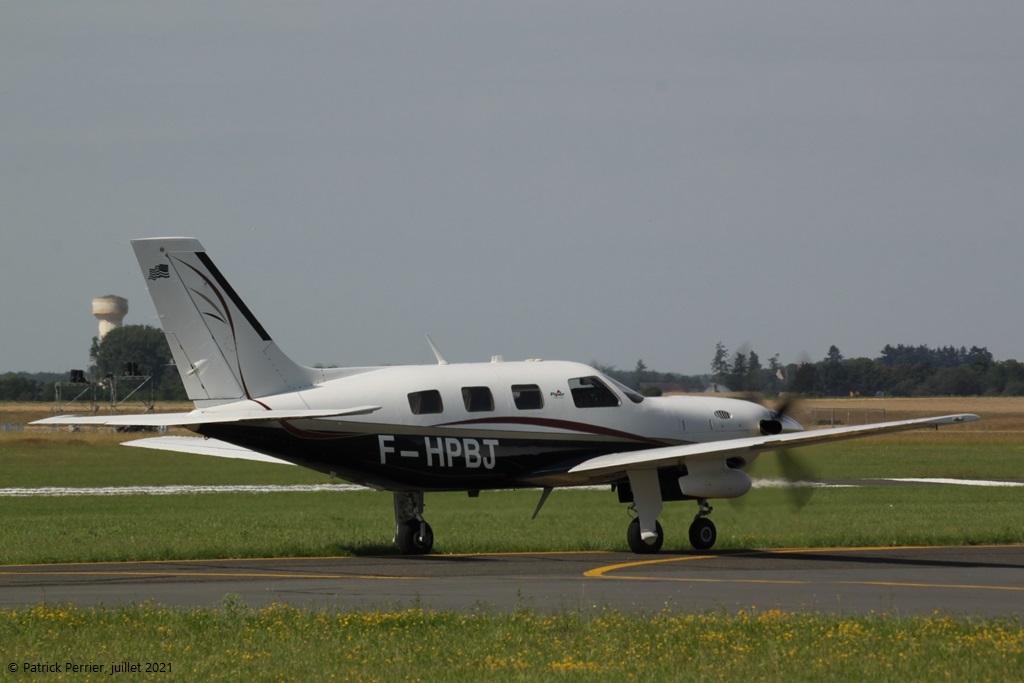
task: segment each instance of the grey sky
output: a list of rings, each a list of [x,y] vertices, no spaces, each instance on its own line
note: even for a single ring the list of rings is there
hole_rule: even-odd
[[[1024,6],[1019,2],[783,3],[592,2],[240,3],[7,2],[0,6],[0,279],[3,322],[0,372],[86,368],[95,325],[90,299],[110,292],[130,299],[129,323],[159,325],[128,242],[138,236],[195,235],[284,350],[300,362],[346,364],[434,362],[423,335],[430,333],[449,360],[559,358],[696,373],[707,372],[716,341],[787,361],[822,358],[833,343],[848,357],[877,355],[884,343],[987,346],[998,359],[1024,358],[1021,264],[1024,246]]]

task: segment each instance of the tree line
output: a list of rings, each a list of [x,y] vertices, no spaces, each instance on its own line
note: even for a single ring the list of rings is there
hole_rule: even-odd
[[[145,325],[129,325],[110,331],[101,341],[94,336],[90,352],[92,364],[88,370],[73,370],[67,376],[50,373],[6,373],[0,377],[0,401],[55,401],[57,383],[73,383],[79,385],[94,385],[103,390],[105,399],[112,383],[128,376],[150,378],[136,394],[136,399],[174,401],[187,400],[187,395],[176,368],[165,335],[161,330]]]
[[[900,345],[885,345],[877,358],[846,358],[834,344],[822,360],[797,367],[795,376],[791,367],[785,377],[795,380],[794,390],[811,395],[830,396],[859,395],[863,396],[886,395],[905,397],[930,396],[966,396],[970,395],[1011,396],[1024,395],[1024,364],[1014,360],[996,361],[986,347],[973,346],[969,348],[948,346],[932,348],[926,345]]]
[[[1015,360],[996,361],[986,347],[930,347],[926,345],[886,345],[876,358],[845,358],[837,346],[832,345],[822,360],[782,364],[777,353],[765,361],[753,350],[730,351],[719,341],[710,363],[710,374],[686,375],[650,371],[641,359],[632,371],[603,366],[597,367],[619,381],[652,396],[667,390],[687,391],[756,392],[771,395],[786,391],[824,397],[885,395],[902,397],[986,395],[993,396],[1024,396],[1024,364]]]
[[[730,352],[722,342],[717,342],[708,374],[694,375],[649,370],[641,358],[632,370],[622,370],[595,362],[591,365],[617,380],[652,396],[667,391],[702,392],[710,390],[775,394],[789,390],[812,396],[908,396],[967,395],[1024,396],[1024,364],[1015,360],[996,361],[986,347],[885,345],[877,358],[845,358],[837,346],[831,346],[823,360],[782,364],[777,353],[764,361],[752,348]],[[149,375],[152,388],[144,391],[145,397],[169,401],[188,400],[163,331],[146,325],[130,325],[110,331],[102,341],[94,337],[90,353],[93,365],[77,379],[101,385],[127,373]],[[0,401],[46,401],[55,399],[55,382],[67,382],[72,378],[51,373],[7,373],[0,376]]]

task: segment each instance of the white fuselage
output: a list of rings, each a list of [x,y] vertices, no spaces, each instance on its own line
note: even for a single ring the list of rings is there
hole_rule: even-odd
[[[242,427],[217,425],[197,429],[202,433],[366,484],[391,488],[444,489],[487,488],[560,482],[545,477],[545,469],[564,471],[572,464],[599,455],[663,446],[731,439],[760,434],[760,420],[771,419],[771,412],[759,404],[735,399],[699,396],[641,397],[585,364],[559,361],[526,361],[346,369],[345,376],[325,381],[307,390],[259,398],[258,405],[275,410],[328,409],[334,406],[373,404],[381,408],[368,416],[282,422],[276,425]],[[237,410],[237,403],[223,408]]]

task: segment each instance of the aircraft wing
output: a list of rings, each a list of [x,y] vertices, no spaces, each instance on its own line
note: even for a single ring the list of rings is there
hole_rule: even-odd
[[[209,439],[200,437],[172,436],[139,439],[122,443],[125,446],[138,447],[150,449],[189,453],[216,457],[241,459],[289,465],[293,463],[252,451],[248,449],[215,439]]]
[[[99,416],[83,416],[65,415],[41,419],[30,424],[36,425],[93,425],[163,427],[199,425],[204,424],[254,422],[272,422],[284,420],[326,418],[368,414],[380,409],[380,406],[359,406],[353,408],[322,410],[299,409],[295,410],[259,410],[245,409],[223,410],[196,410],[186,413],[159,413]]]
[[[583,462],[568,470],[568,474],[592,478],[597,476],[624,473],[628,470],[643,470],[656,469],[695,460],[722,460],[728,457],[862,437],[884,433],[947,425],[953,425],[979,420],[980,416],[972,414],[957,414],[945,416],[896,421],[854,426],[820,429],[769,436],[760,436],[640,450],[599,456]]]

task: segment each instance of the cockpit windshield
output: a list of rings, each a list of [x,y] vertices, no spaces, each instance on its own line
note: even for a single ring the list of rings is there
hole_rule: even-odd
[[[622,383],[610,377],[608,379],[623,393],[634,403],[638,404],[642,402],[645,397]]]

